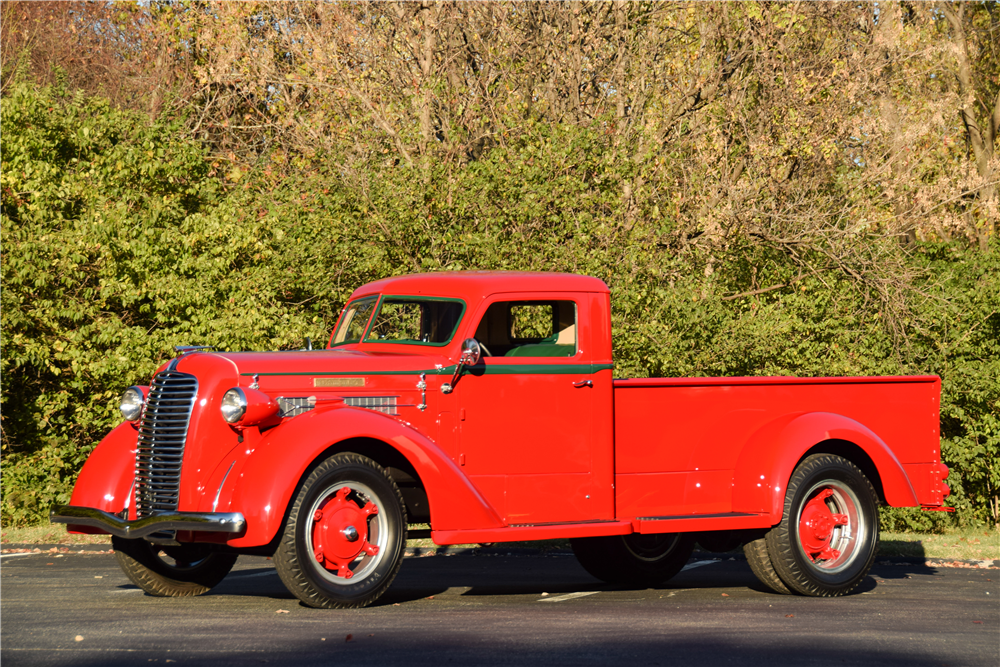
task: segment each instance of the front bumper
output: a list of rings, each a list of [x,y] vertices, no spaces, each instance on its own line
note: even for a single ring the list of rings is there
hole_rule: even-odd
[[[167,512],[131,521],[123,519],[113,514],[92,508],[64,505],[54,507],[50,513],[50,522],[95,527],[99,528],[114,536],[130,539],[140,538],[163,531],[177,530],[237,534],[245,532],[246,522],[242,513],[200,512]]]

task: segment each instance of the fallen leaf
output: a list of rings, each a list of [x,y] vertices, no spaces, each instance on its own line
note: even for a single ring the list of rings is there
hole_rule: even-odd
[[[287,614],[290,612],[287,610],[280,609],[275,612],[275,613],[280,614]]]
[[[724,593],[720,595],[724,597],[729,597],[729,595]]]
[[[321,638],[321,641],[326,641],[326,638]]]
[[[104,577],[101,575],[97,575],[93,577],[96,579],[101,579]]]
[[[82,635],[78,635],[75,637],[75,641],[79,642],[84,640],[84,638]]]
[[[794,616],[794,614],[786,614],[785,617],[788,618],[793,618]]]
[[[550,594],[546,592],[542,592],[541,595],[541,596],[545,597],[543,596],[547,596]]]
[[[973,621],[974,624],[983,624],[983,622],[981,621]]]
[[[345,639],[345,643],[347,642],[351,642],[353,639],[353,635],[348,633]]]

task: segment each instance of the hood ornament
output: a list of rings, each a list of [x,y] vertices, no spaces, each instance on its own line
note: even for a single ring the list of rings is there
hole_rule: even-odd
[[[215,350],[217,346],[207,345],[178,345],[174,346],[174,350],[182,355],[190,352],[204,350]]]

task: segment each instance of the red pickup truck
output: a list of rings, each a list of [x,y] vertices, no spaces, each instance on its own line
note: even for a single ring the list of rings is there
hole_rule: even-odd
[[[53,508],[51,519],[78,533],[110,533],[119,563],[133,583],[154,596],[202,594],[224,579],[239,554],[270,555],[288,589],[308,606],[338,608],[368,605],[387,589],[401,565],[409,523],[430,524],[429,536],[439,545],[568,538],[583,567],[603,581],[633,586],[657,586],[683,568],[696,542],[713,551],[743,546],[751,568],[775,592],[822,596],[846,595],[864,579],[875,557],[879,533],[878,505],[940,507],[949,491],[939,449],[940,380],[936,377],[820,378],[788,377],[613,379],[609,288],[597,278],[553,273],[459,272],[402,276],[369,283],[353,292],[325,349],[257,353],[188,348],[158,370],[148,386],[129,387],[122,396],[123,422],[98,444],[78,478],[70,505]]]

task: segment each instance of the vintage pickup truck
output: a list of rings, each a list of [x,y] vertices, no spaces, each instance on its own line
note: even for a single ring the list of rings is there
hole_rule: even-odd
[[[597,278],[553,273],[455,272],[403,276],[376,281],[354,291],[324,349],[271,352],[223,352],[188,347],[158,370],[148,386],[128,387],[120,404],[125,420],[96,446],[78,478],[70,505],[53,508],[51,519],[81,533],[110,533],[118,562],[132,582],[154,596],[203,594],[224,579],[240,553],[270,556],[289,591],[311,607],[341,608],[368,605],[386,590],[400,567],[410,524],[430,524],[429,536],[439,545],[568,538],[583,568],[603,581],[632,586],[656,586],[679,572],[697,542],[711,550],[743,549],[759,580],[776,592],[820,596],[846,595],[864,579],[872,564],[879,538],[878,504],[940,508],[949,491],[938,445],[940,380],[936,377],[816,378],[783,377],[614,379],[609,288]]]

